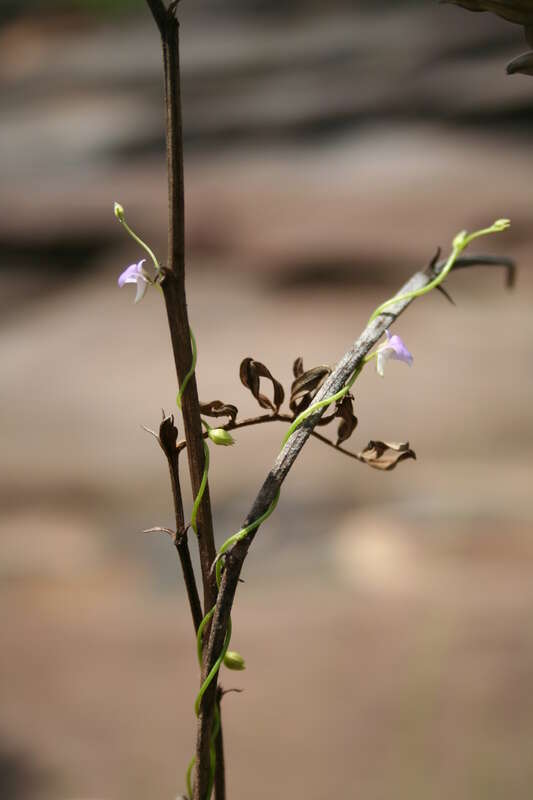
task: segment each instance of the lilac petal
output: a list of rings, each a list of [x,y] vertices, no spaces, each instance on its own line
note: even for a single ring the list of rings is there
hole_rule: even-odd
[[[384,368],[385,362],[389,356],[387,356],[387,352],[382,350],[378,352],[376,361],[376,365],[377,373],[381,376],[379,377],[384,377]]]
[[[391,335],[387,329],[386,332],[387,341],[379,347],[376,359],[376,366],[378,374],[382,377],[384,376],[384,370],[385,362],[390,359],[402,361],[410,366],[413,364],[413,357],[406,347],[400,336],[396,335]]]
[[[139,275],[142,275],[142,266],[146,259],[142,259],[141,261],[136,264],[133,264],[126,268],[121,274],[118,279],[118,284],[121,289],[126,283],[136,283]]]
[[[402,339],[397,335],[391,336],[387,344],[387,348],[390,352],[389,358],[402,361],[410,366],[413,364],[413,357],[406,347]]]
[[[125,269],[120,275],[118,279],[118,284],[121,289],[126,283],[136,282],[138,273],[137,264],[133,264]]]
[[[143,297],[145,293],[148,286],[148,281],[141,275],[139,275],[136,281],[137,285],[137,291],[134,303],[138,303]]]

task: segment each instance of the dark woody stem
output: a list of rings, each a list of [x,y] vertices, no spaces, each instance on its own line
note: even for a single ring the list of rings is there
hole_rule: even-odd
[[[185,288],[185,235],[184,212],[183,149],[180,82],[179,45],[179,24],[175,14],[176,2],[167,7],[161,0],[146,0],[161,35],[164,66],[169,213],[168,242],[168,265],[163,272],[162,288],[165,302],[178,382],[180,387],[191,366],[192,356]],[[182,412],[193,496],[197,496],[204,471],[204,445],[196,380],[193,374],[181,399]],[[216,603],[216,582],[210,568],[216,556],[209,488],[207,484],[197,515],[198,544],[203,585],[204,614]],[[205,785],[210,767],[208,752],[203,758],[198,759],[196,769],[197,777],[196,786]],[[225,800],[224,782],[218,777],[216,800]],[[205,719],[206,726],[212,727],[215,697]],[[218,763],[217,769],[223,776],[223,763]]]
[[[180,385],[189,371],[192,361],[192,356],[185,288],[185,257],[183,158],[179,57],[179,26],[174,14],[167,14],[162,39],[165,80],[166,131],[169,209],[168,264],[162,283],[178,381]],[[198,494],[204,470],[204,451],[201,420],[196,381],[193,373],[182,398],[182,412],[187,446],[192,489],[194,496]],[[210,572],[215,550],[209,489],[207,486],[198,513],[198,538],[204,593],[204,610],[211,608],[216,598],[216,588]]]

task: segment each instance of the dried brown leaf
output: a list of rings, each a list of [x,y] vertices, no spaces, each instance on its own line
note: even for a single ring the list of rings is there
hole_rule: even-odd
[[[303,358],[298,356],[293,363],[293,374],[295,378],[300,377],[304,372],[303,362]]]
[[[160,424],[158,440],[167,458],[172,457],[175,453],[178,436],[178,430],[174,422],[174,415],[170,415],[164,418]]]
[[[215,400],[208,403],[200,403],[200,410],[202,414],[211,417],[220,417],[227,416],[234,423],[238,412],[237,407],[231,404],[226,404],[219,400]]]
[[[326,379],[331,373],[331,369],[325,365],[320,365],[304,372],[297,376],[291,385],[290,408],[295,417],[309,406],[313,398]]]
[[[370,441],[364,450],[360,453],[360,457],[370,466],[376,469],[386,471],[394,469],[399,462],[408,459],[416,459],[416,454],[410,447],[408,442],[402,443],[388,443],[380,441]]]
[[[250,390],[257,401],[262,408],[268,408],[277,413],[284,399],[285,394],[282,384],[274,378],[266,366],[260,362],[248,357],[243,360],[240,366],[240,379],[244,386]],[[265,395],[260,392],[260,378],[271,380],[273,388],[273,400],[271,400]]]
[[[336,445],[338,445],[350,438],[357,425],[358,421],[353,412],[353,399],[350,395],[346,395],[337,406],[336,412],[335,416],[341,418],[341,421],[338,427]]]

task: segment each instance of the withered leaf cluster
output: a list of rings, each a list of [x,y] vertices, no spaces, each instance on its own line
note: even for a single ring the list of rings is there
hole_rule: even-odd
[[[475,12],[491,12],[510,22],[522,25],[524,29],[526,39],[529,45],[533,48],[533,0],[441,0],[441,2],[454,4]],[[520,73],[533,76],[533,51],[520,55],[508,64],[507,69],[508,74]]]
[[[303,359],[299,357],[294,361],[293,368],[294,381],[291,386],[290,408],[295,418],[310,406],[316,394],[326,379],[331,373],[332,369],[324,364],[304,371]],[[351,436],[357,425],[358,420],[353,411],[353,395],[347,394],[341,401],[337,402],[332,412],[324,414],[318,424],[322,426],[327,425],[335,419],[340,419],[337,434],[336,447]]]
[[[251,393],[261,408],[268,410],[269,414],[237,422],[238,411],[237,406],[217,400],[200,404],[201,414],[211,417],[227,417],[227,421],[222,427],[227,430],[272,420],[289,422],[294,420],[312,404],[317,393],[332,372],[328,365],[319,365],[306,370],[300,356],[293,362],[293,373],[294,379],[291,385],[289,400],[290,414],[279,412],[285,399],[285,392],[281,382],[275,378],[265,364],[248,356],[241,362],[239,373],[241,382]],[[318,425],[322,427],[338,420],[337,435],[334,441],[322,437],[322,440],[371,467],[381,470],[390,470],[403,460],[416,457],[408,443],[387,443],[379,441],[371,441],[361,453],[352,453],[339,447],[350,438],[358,424],[358,420],[354,413],[354,397],[348,393],[321,417]],[[266,393],[261,384],[262,380],[270,384],[270,392]]]

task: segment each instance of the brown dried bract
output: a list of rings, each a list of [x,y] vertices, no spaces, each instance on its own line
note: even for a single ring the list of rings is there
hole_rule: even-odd
[[[337,406],[336,416],[342,419],[338,427],[336,445],[338,446],[345,441],[351,436],[357,425],[358,421],[353,412],[353,397],[347,394]]]
[[[302,357],[300,357],[294,362],[293,371],[295,378],[291,386],[291,392],[289,405],[292,412],[296,416],[308,407],[319,389],[327,377],[332,373],[330,367],[326,365],[320,365],[304,372]]]
[[[366,447],[360,454],[361,459],[371,467],[384,471],[388,471],[394,469],[399,462],[408,459],[416,459],[416,454],[410,447],[408,442],[402,443],[388,443],[380,441],[370,441]]]
[[[257,401],[262,408],[270,408],[276,415],[284,400],[285,394],[283,387],[280,382],[275,379],[266,366],[250,357],[243,360],[240,366],[240,379],[244,386],[250,390]],[[271,400],[265,395],[260,392],[260,378],[271,380],[273,388],[273,400]]]
[[[215,400],[207,403],[200,403],[200,410],[202,414],[211,417],[220,417],[227,416],[234,424],[239,409],[234,405],[225,403],[219,400]]]

